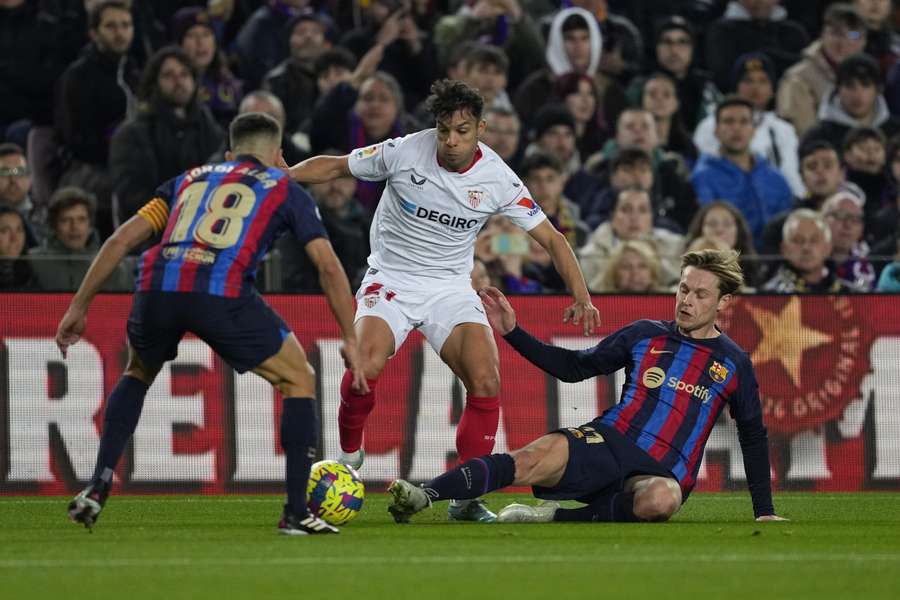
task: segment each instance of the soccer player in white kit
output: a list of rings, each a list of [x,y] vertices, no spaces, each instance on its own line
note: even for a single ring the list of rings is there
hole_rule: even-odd
[[[476,236],[490,215],[502,213],[527,232],[548,251],[575,301],[564,311],[563,320],[581,324],[586,336],[599,324],[599,313],[592,303],[576,259],[564,236],[547,220],[518,176],[491,149],[477,141],[487,125],[482,118],[483,100],[478,91],[459,81],[442,80],[433,84],[427,106],[436,119],[436,128],[389,140],[339,156],[315,156],[288,169],[292,178],[301,183],[319,183],[350,175],[366,181],[387,181],[370,232],[372,252],[367,261],[370,267],[358,291],[355,323],[369,392],[355,389],[350,371],[343,376],[338,420],[343,462],[358,468],[363,462],[362,433],[367,418],[374,406],[376,382],[388,359],[396,352],[412,329],[418,328],[441,358],[462,381],[468,394],[455,439],[460,463],[491,452],[499,421],[499,354],[479,296],[470,283]],[[452,501],[448,510],[449,519],[489,522],[497,518],[480,500]]]

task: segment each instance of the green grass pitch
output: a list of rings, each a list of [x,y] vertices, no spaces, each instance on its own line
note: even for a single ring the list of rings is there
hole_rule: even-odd
[[[417,516],[411,525],[395,525],[386,511],[387,496],[369,493],[361,516],[335,536],[300,538],[277,535],[275,528],[280,509],[278,496],[174,496],[112,497],[93,534],[65,520],[66,498],[0,498],[0,599],[25,600],[44,598],[137,600],[265,598],[328,599],[503,599],[706,598],[770,600],[776,598],[853,599],[900,598],[900,494],[878,493],[851,494],[789,493],[775,495],[778,511],[792,520],[785,523],[753,523],[748,493],[694,495],[672,522],[660,524],[491,524],[447,523],[444,505]],[[534,501],[529,497],[495,493],[487,498],[495,509],[511,501]]]

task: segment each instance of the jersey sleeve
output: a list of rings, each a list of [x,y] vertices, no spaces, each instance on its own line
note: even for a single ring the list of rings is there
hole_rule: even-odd
[[[762,418],[762,411],[758,384],[749,357],[743,355],[739,363],[738,378],[738,385],[729,402],[729,413],[736,422],[745,422],[754,421]]]
[[[349,155],[348,163],[352,176],[365,181],[381,181],[387,179],[395,167],[397,155],[404,138],[393,138],[377,144],[353,150]]]
[[[168,220],[170,212],[170,208],[173,202],[175,180],[170,180],[163,184],[157,188],[152,199],[138,210],[138,214],[150,224],[154,235],[158,235],[165,230]]]
[[[546,216],[534,200],[531,194],[520,179],[510,172],[512,179],[509,186],[504,188],[507,192],[508,199],[503,199],[502,204],[498,213],[507,217],[524,230],[529,231],[545,220]]]
[[[298,184],[290,183],[288,192],[289,196],[286,203],[287,207],[286,219],[292,232],[300,244],[304,245],[316,238],[328,238],[318,207],[309,194],[302,189]]]

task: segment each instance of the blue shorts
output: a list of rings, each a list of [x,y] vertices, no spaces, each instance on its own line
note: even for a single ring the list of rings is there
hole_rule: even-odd
[[[204,341],[237,372],[243,373],[256,367],[279,351],[290,330],[280,316],[256,293],[237,298],[228,298],[197,292],[153,292],[136,292],[127,325],[128,342],[147,367],[157,367],[177,356],[178,344],[186,333],[191,332]]]
[[[675,479],[674,475],[632,441],[613,428],[602,424],[599,418],[576,428],[562,428],[555,431],[566,436],[569,444],[569,458],[561,481],[551,488],[532,486],[534,497],[550,500],[575,500],[588,504],[596,498],[623,490],[626,480],[635,475],[650,475]]]

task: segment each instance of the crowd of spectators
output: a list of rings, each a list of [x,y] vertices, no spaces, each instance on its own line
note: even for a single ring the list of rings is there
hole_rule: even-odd
[[[518,172],[534,199],[575,250],[591,292],[658,293],[672,290],[685,249],[730,248],[739,249],[748,278],[745,291],[770,293],[900,291],[900,33],[900,9],[890,0],[295,0],[0,0],[0,290],[74,290],[106,236],[150,199],[157,185],[191,167],[225,158],[227,124],[237,113],[268,112],[284,126],[283,152],[289,164],[319,153],[337,154],[433,126],[423,104],[432,81],[444,77],[467,81],[484,95],[486,128],[482,140]],[[479,234],[472,280],[522,294],[563,292],[563,285],[547,254],[505,218],[493,217]],[[365,270],[369,228],[384,185],[347,178],[309,188],[350,281],[357,283]],[[319,293],[315,272],[294,239],[282,239],[272,250],[261,286],[270,291]],[[109,291],[132,290],[134,273],[124,267],[106,286]]]

